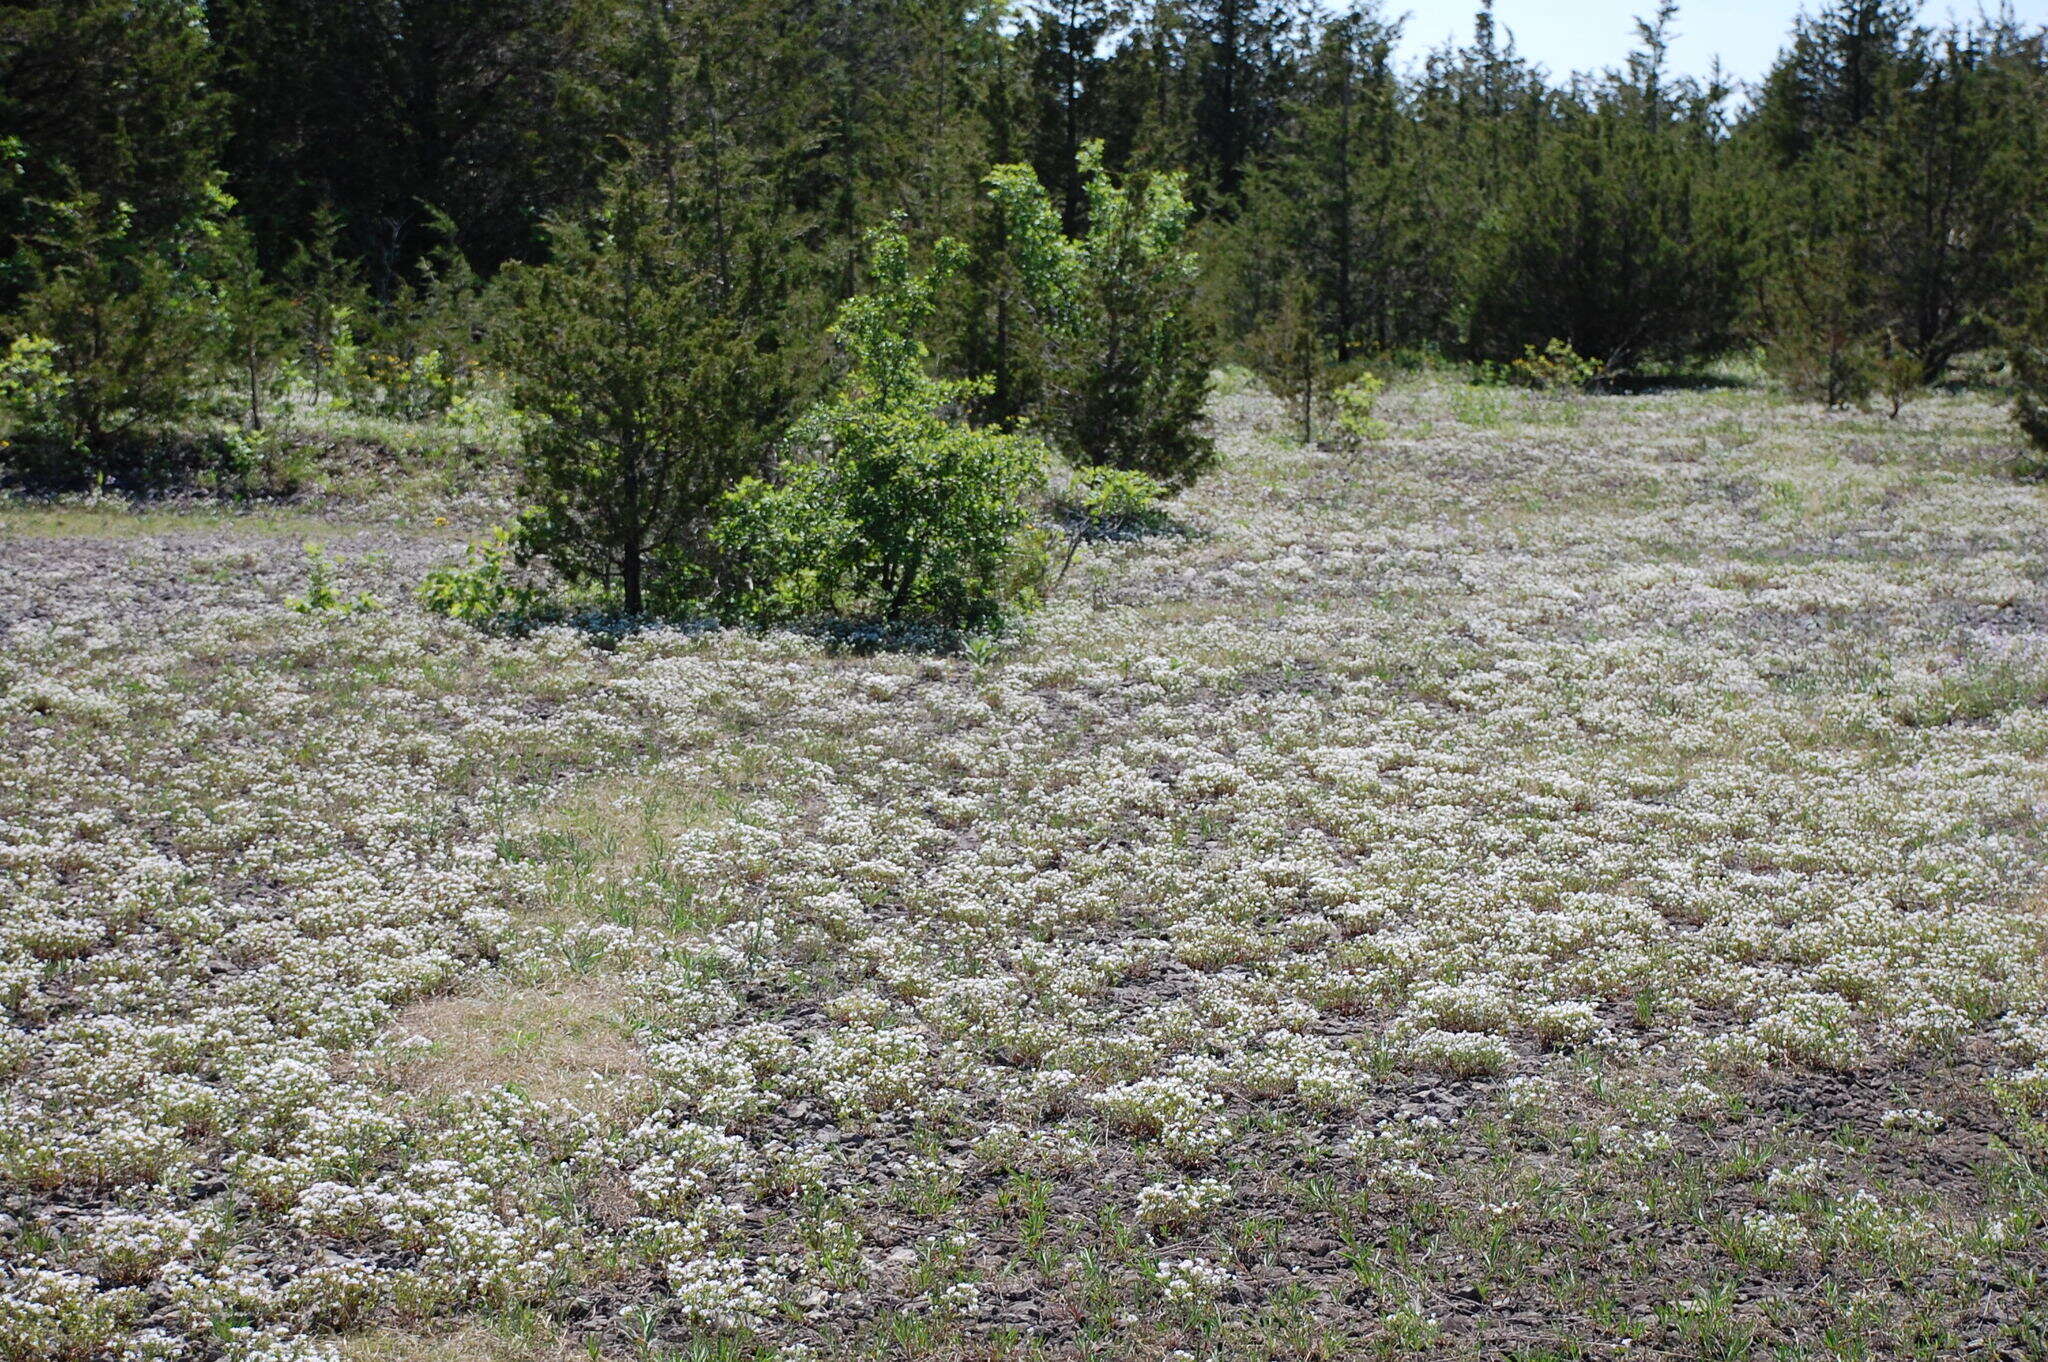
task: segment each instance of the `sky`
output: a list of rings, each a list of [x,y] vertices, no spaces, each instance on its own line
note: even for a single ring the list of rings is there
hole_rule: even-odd
[[[1496,0],[1497,19],[1513,32],[1519,52],[1559,77],[1576,70],[1598,70],[1622,65],[1635,39],[1634,16],[1654,14],[1657,0],[1572,0],[1568,3],[1545,3],[1541,0]],[[1783,47],[1798,13],[1815,6],[1795,0],[1725,0],[1687,4],[1681,0],[1670,63],[1677,73],[1703,75],[1718,54],[1728,75],[1745,82],[1763,77]],[[1385,0],[1387,14],[1408,13],[1402,56],[1415,63],[1449,37],[1468,42],[1478,0]],[[1935,0],[1923,10],[1926,21],[1941,22],[1950,16],[1972,17],[1978,8],[1974,0]],[[2048,23],[2048,0],[2014,0],[2016,17],[2029,24]]]

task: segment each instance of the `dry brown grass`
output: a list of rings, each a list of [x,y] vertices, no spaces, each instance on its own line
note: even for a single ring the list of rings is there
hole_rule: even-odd
[[[474,1324],[449,1332],[428,1333],[396,1328],[380,1328],[340,1340],[340,1354],[345,1362],[555,1362],[559,1359],[577,1359],[588,1362],[590,1351],[580,1344],[574,1346],[551,1327],[542,1327],[518,1336]]]
[[[407,1083],[427,1092],[446,1093],[509,1085],[536,1099],[612,1105],[644,1077],[639,1053],[630,1041],[619,1006],[623,992],[614,979],[597,977],[557,979],[538,986],[496,988],[486,993],[441,997],[418,1003],[400,1015],[400,1030],[426,1037],[435,1047],[406,1069]]]

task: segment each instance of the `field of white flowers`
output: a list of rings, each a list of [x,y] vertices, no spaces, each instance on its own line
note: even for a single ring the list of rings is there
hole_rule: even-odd
[[[495,639],[416,611],[408,585],[460,547],[417,506],[323,507],[343,589],[383,601],[368,614],[295,613],[307,524],[189,507],[138,513],[5,505],[0,522],[0,1360],[673,1358],[2036,1357],[2048,1355],[2048,942],[2040,874],[2048,800],[2048,493],[2010,480],[2004,415],[1979,397],[1935,397],[1896,421],[1791,408],[1747,389],[1562,401],[1418,382],[1384,403],[1398,435],[1365,454],[1299,448],[1263,398],[1220,402],[1226,469],[1176,508],[1188,532],[1091,549],[1020,645],[994,656],[848,655],[799,635],[657,632],[601,648],[568,631]]]

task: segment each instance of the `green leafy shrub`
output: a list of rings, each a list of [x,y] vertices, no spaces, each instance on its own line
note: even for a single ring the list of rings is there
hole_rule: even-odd
[[[538,588],[514,579],[512,560],[519,541],[514,531],[495,525],[484,540],[467,544],[463,565],[430,570],[415,593],[425,609],[468,623],[481,625],[534,613],[542,601]]]
[[[1184,243],[1192,210],[1179,175],[1136,176],[1119,186],[1103,167],[1101,143],[1091,141],[1080,152],[1077,168],[1086,188],[1088,230],[1079,240],[1064,236],[1059,212],[1028,165],[998,165],[988,177],[1026,298],[1045,342],[1045,398],[1039,421],[1060,453],[1074,466],[1108,466],[1142,471],[1171,486],[1184,488],[1212,466],[1217,454],[1202,426],[1215,354],[1213,330],[1196,315],[1197,260]]]
[[[0,407],[10,413],[12,435],[35,442],[64,439],[63,397],[68,380],[56,369],[57,343],[45,336],[20,335],[11,339],[6,354],[0,357]],[[12,439],[0,451],[12,447]]]
[[[1541,392],[1556,393],[1582,391],[1600,376],[1603,368],[1598,362],[1581,355],[1565,340],[1553,337],[1540,349],[1532,344],[1525,347],[1523,355],[1510,365],[1511,378],[1514,382]]]
[[[1159,506],[1171,489],[1143,472],[1105,467],[1077,469],[1065,497],[1066,539],[1061,563],[1051,582],[1056,586],[1065,579],[1082,542],[1092,539],[1122,539],[1160,527],[1166,520]]]
[[[1358,448],[1385,438],[1389,432],[1387,424],[1377,416],[1377,403],[1384,389],[1384,381],[1366,370],[1338,388],[1333,395],[1336,426],[1344,443]]]
[[[1077,469],[1071,486],[1076,508],[1087,523],[1091,533],[1098,537],[1118,537],[1153,525],[1160,517],[1159,503],[1170,493],[1166,486],[1143,472],[1105,467]]]
[[[308,542],[303,547],[307,580],[305,595],[288,600],[291,609],[302,614],[324,614],[333,613],[356,615],[368,613],[379,608],[379,602],[371,593],[362,593],[353,598],[344,597],[335,584],[336,563],[328,557],[324,547]]]
[[[961,258],[956,243],[941,241],[934,270],[917,274],[900,230],[871,235],[871,289],[843,304],[832,332],[851,363],[838,391],[800,422],[791,443],[810,454],[787,465],[776,482],[750,477],[727,496],[716,539],[734,567],[728,608],[756,619],[825,613],[952,628],[981,627],[999,620],[1005,608],[1030,604],[1045,555],[1031,540],[1025,496],[1043,476],[1043,447],[1034,439],[973,427],[951,414],[985,388],[985,382],[936,380],[926,372],[927,347],[915,337],[932,312],[934,281]]]
[[[1483,428],[1495,428],[1501,426],[1507,418],[1510,395],[1504,392],[1498,384],[1484,381],[1483,375],[1479,381],[1452,389],[1451,398],[1453,413],[1462,424]]]
[[[373,414],[417,422],[448,414],[465,391],[462,377],[440,349],[421,349],[390,328],[384,328],[385,334],[367,346],[346,346],[341,352],[341,374],[351,393],[351,406]]]

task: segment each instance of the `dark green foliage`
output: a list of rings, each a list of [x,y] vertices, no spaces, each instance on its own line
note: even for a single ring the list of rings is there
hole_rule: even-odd
[[[222,156],[230,189],[251,217],[267,263],[280,264],[323,204],[339,211],[351,252],[381,297],[410,276],[416,263],[444,243],[428,206],[448,214],[464,254],[486,266],[538,250],[545,213],[583,207],[594,187],[602,134],[564,115],[564,86],[581,71],[605,6],[566,0],[205,0],[206,24],[218,52],[219,84],[230,98],[232,135]]]
[[[1556,338],[1612,370],[1711,352],[1727,345],[1736,324],[1744,265],[1744,233],[1718,182],[1716,110],[1726,91],[1668,82],[1662,63],[1669,5],[1654,25],[1643,26],[1644,48],[1631,69],[1583,97],[1561,100],[1554,128],[1481,244],[1469,335],[1475,354],[1502,361]]]
[[[712,568],[708,537],[713,509],[740,477],[761,467],[783,424],[788,398],[778,358],[765,350],[759,328],[716,274],[716,257],[702,236],[668,218],[662,189],[642,175],[617,176],[595,221],[555,227],[551,264],[514,270],[510,278],[511,320],[496,340],[498,353],[513,380],[513,400],[525,425],[521,483],[531,508],[522,528],[523,543],[571,582],[598,587],[630,616],[674,611],[709,588]]]
[[[1190,166],[1204,202],[1226,213],[1235,203],[1246,169],[1266,147],[1282,120],[1295,69],[1298,13],[1286,0],[1188,0],[1176,8],[1191,32],[1186,57],[1196,94],[1190,114]]]
[[[782,277],[804,274],[802,230],[796,203],[808,159],[817,152],[803,130],[814,109],[804,89],[803,37],[792,31],[777,5],[759,0],[632,0],[617,7],[618,21],[594,29],[595,55],[573,100],[590,124],[619,145],[597,148],[608,156],[628,147],[677,224],[703,244],[715,286],[739,292],[782,291]]]
[[[1766,355],[1771,369],[1791,393],[1831,408],[1865,404],[1878,383],[1882,333],[1879,313],[1872,300],[1871,280],[1852,241],[1842,236],[1821,236],[1793,242],[1769,281],[1764,297]]]
[[[1424,210],[1422,165],[1392,68],[1392,51],[1400,30],[1364,10],[1332,19],[1310,57],[1293,112],[1291,131],[1267,178],[1261,181],[1263,213],[1245,212],[1249,230],[1290,245],[1289,253],[1314,282],[1318,306],[1340,361],[1361,348],[1385,349],[1414,337],[1409,331],[1429,310],[1430,227]]]
[[[1989,319],[2004,311],[2013,277],[2007,264],[2048,204],[2041,170],[2048,152],[2048,57],[2038,36],[2027,38],[1995,26],[1977,33],[1950,31],[1934,39],[1922,80],[1897,96],[1895,107],[1854,149],[1868,163],[1855,230],[1869,240],[1881,307],[1890,330],[1919,358],[1929,381],[1939,377],[1957,355],[1991,340]]]
[[[1914,84],[1925,62],[1925,36],[1915,25],[1919,6],[1911,0],[1835,0],[1810,17],[1803,13],[1796,22],[1791,44],[1766,79],[1751,128],[1782,164],[1790,164],[1872,125],[1891,109],[1897,93]]]
[[[1777,239],[1773,272],[1782,276],[1825,239],[1830,250],[1853,258],[1868,344],[1883,335],[1919,358],[1926,381],[1938,379],[1956,356],[1991,340],[1993,319],[2004,312],[2013,276],[2009,260],[2048,201],[2039,168],[2048,149],[2048,58],[2039,33],[2024,33],[2002,18],[1937,33],[1912,26],[1910,7],[1845,0],[1805,26],[1773,77],[1747,133],[1779,161],[1775,196],[1763,217]],[[1803,284],[1780,280],[1780,291]]]
[[[1283,291],[1281,302],[1269,321],[1249,339],[1246,349],[1252,365],[1270,391],[1288,410],[1305,444],[1314,442],[1317,417],[1323,415],[1335,386],[1331,359],[1315,316],[1313,289],[1305,279],[1297,279]]]
[[[1101,135],[1106,94],[1102,71],[1107,62],[1105,42],[1117,25],[1119,7],[1103,0],[1042,0],[1031,8],[1029,20],[1017,40],[1028,75],[1029,161],[1059,207],[1063,231],[1073,235],[1082,229],[1086,198],[1078,163],[1084,143]],[[996,159],[1003,163],[1020,158],[1007,147]]]
[[[2013,386],[2014,420],[2036,453],[2025,461],[2024,471],[2036,477],[2048,472],[2048,275],[2036,273],[2017,299],[2003,338]]]
[[[155,476],[153,442],[193,413],[209,387],[211,302],[204,289],[202,238],[196,229],[167,244],[137,242],[129,213],[90,195],[45,206],[50,220],[23,255],[28,291],[6,323],[7,332],[47,343],[47,380],[38,391],[16,392],[13,462],[38,476],[99,486],[111,477],[148,479]]]
[[[245,222],[236,217],[221,225],[212,244],[213,266],[216,277],[216,325],[220,359],[236,393],[236,403],[249,430],[262,430],[264,405],[279,389],[282,368],[293,341],[297,323],[297,308],[265,276],[257,260],[253,237]]]
[[[1191,210],[1178,176],[1134,176],[1121,185],[1102,167],[1100,145],[1087,146],[1080,165],[1088,195],[1088,231],[1076,240],[1061,234],[1058,213],[1029,166],[999,166],[989,177],[990,191],[1004,213],[1010,250],[1045,346],[1046,395],[1040,418],[1056,447],[1075,466],[1099,465],[1141,471],[1173,486],[1186,486],[1213,464],[1216,452],[1201,426],[1215,352],[1211,331],[1195,313],[1196,260],[1184,241]]]
[[[838,391],[803,420],[792,441],[803,455],[783,468],[775,483],[751,478],[729,497],[717,538],[739,568],[730,603],[737,612],[755,619],[826,613],[956,628],[992,625],[1007,606],[1027,603],[1038,572],[1024,535],[1031,517],[1023,499],[1043,478],[1043,448],[1033,439],[972,427],[952,414],[980,384],[936,379],[926,372],[927,349],[916,337],[933,313],[934,276],[912,270],[908,244],[899,232],[884,232],[871,238],[871,289],[845,303],[833,330],[850,365]],[[937,273],[956,267],[962,252],[955,242],[939,243]]]
[[[210,83],[216,60],[193,0],[15,0],[0,8],[0,130],[16,143],[16,175],[0,178],[0,248],[18,236],[37,232],[44,215],[35,203],[69,201],[90,193],[110,211],[124,204],[124,234],[137,242],[157,240],[209,209],[226,105]],[[19,258],[0,269],[0,312],[9,309],[29,283]]]

